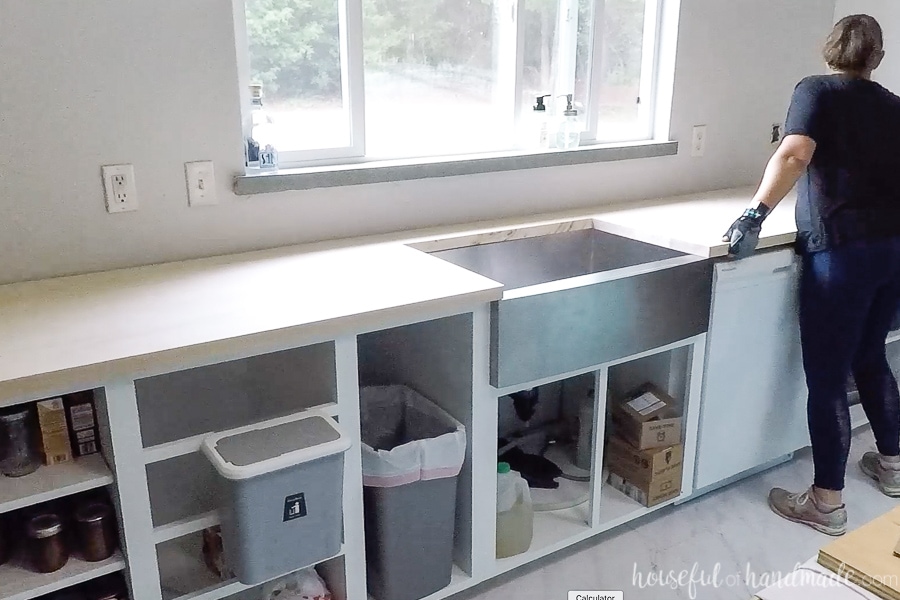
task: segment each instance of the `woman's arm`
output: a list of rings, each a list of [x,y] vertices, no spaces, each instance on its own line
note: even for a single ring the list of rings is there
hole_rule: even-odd
[[[752,201],[751,205],[744,213],[728,230],[723,237],[723,242],[729,242],[729,254],[739,258],[749,256],[756,248],[763,221],[767,216],[784,198],[796,184],[811,162],[816,148],[816,142],[808,135],[793,134],[786,137],[767,165],[763,179]]]
[[[751,208],[756,208],[759,204],[763,204],[770,210],[774,209],[794,187],[811,162],[816,148],[816,142],[810,137],[803,135],[788,135],[784,139],[776,152],[770,160],[759,188],[755,195],[751,204]]]
[[[828,90],[823,77],[807,77],[795,87],[785,124],[785,138],[768,164],[765,174],[751,205],[726,233],[722,240],[729,243],[729,254],[739,258],[749,256],[756,248],[762,224],[766,217],[792,189],[812,160],[818,143],[829,128]]]

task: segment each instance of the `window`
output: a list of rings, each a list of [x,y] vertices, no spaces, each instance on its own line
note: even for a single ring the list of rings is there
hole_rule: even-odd
[[[254,106],[247,134],[262,146],[269,144],[277,149],[281,166],[472,154],[534,147],[535,98],[547,95],[550,147],[571,94],[582,144],[652,140],[661,3],[667,0],[244,0],[251,83],[261,90],[261,101]]]

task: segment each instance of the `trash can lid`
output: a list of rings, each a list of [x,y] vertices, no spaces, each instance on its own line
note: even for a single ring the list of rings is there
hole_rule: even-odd
[[[210,435],[203,441],[202,450],[222,477],[232,480],[248,479],[346,451],[350,446],[350,440],[343,434],[334,420],[326,414],[312,409],[298,414]]]

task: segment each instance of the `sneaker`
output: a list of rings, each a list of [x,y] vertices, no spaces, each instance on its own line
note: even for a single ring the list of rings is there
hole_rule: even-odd
[[[774,488],[769,495],[769,506],[776,514],[790,521],[806,525],[822,533],[833,536],[843,535],[847,529],[847,510],[842,506],[829,512],[822,511],[818,505],[811,489],[801,493],[793,494],[779,488]]]
[[[862,471],[871,478],[877,481],[880,489],[887,496],[896,498],[900,496],[900,463],[895,467],[891,466],[887,466],[882,462],[880,454],[873,452],[867,452],[862,458],[859,464]]]

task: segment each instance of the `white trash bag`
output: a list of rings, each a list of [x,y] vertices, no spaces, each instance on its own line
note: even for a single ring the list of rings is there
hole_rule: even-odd
[[[415,391],[404,386],[379,386],[360,388],[363,484],[368,487],[385,488],[395,487],[415,482],[454,477],[460,472],[466,454],[466,435],[464,426],[432,402]]]
[[[332,596],[324,581],[313,568],[308,568],[272,581],[263,586],[261,600],[332,600]]]

